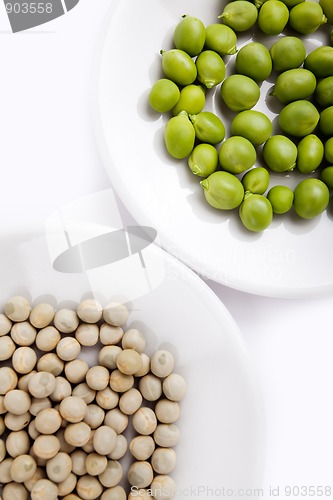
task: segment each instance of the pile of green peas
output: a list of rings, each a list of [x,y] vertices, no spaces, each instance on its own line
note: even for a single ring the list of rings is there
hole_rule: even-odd
[[[313,33],[322,26],[333,24],[333,1],[322,0],[318,3],[310,0],[235,0],[226,4],[216,22],[205,26],[201,19],[185,14],[174,29],[172,49],[160,51],[163,75],[150,89],[148,101],[151,107],[156,113],[171,113],[164,130],[165,149],[173,158],[186,161],[193,174],[200,177],[205,200],[213,207],[222,210],[237,210],[242,224],[249,230],[255,232],[263,231],[271,224],[274,214],[285,214],[293,209],[300,219],[311,219],[318,216],[328,207],[333,189],[333,46],[323,45],[307,53],[302,37]],[[272,121],[263,113],[254,109],[260,98],[260,84],[272,76],[276,78],[273,90],[267,98],[279,101],[282,106],[278,119],[280,133],[274,134]],[[228,138],[225,124],[218,114],[205,110],[207,93],[212,89],[219,93],[222,106],[234,113]],[[238,33],[257,29],[267,35],[280,35],[268,49],[263,43],[252,41],[237,49]],[[271,185],[271,176],[273,172],[290,174],[293,170],[298,171],[303,178],[294,189],[284,185]],[[227,76],[226,59],[235,58],[235,73]],[[260,157],[263,166],[257,166]]]

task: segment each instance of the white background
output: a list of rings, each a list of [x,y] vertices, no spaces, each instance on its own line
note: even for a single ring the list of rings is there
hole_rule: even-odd
[[[1,55],[0,102],[0,172],[0,227],[2,232],[28,231],[31,226],[43,228],[45,219],[52,211],[77,198],[110,187],[97,149],[92,122],[92,110],[93,74],[97,48],[111,0],[80,0],[78,6],[66,15],[39,28],[12,35],[4,6],[0,4],[0,51]],[[333,485],[333,414],[332,391],[333,369],[332,357],[333,347],[332,315],[333,295],[313,299],[291,300],[275,299],[247,294],[208,281],[210,286],[228,308],[242,332],[254,363],[263,396],[267,425],[267,453],[265,479],[265,488],[280,485],[280,498],[286,498],[282,492],[284,485]],[[315,266],[317,255],[308,266]],[[124,25],[124,37],[128,35]]]

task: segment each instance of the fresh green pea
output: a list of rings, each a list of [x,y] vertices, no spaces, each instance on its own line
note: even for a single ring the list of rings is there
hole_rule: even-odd
[[[240,49],[237,54],[236,59],[236,68],[238,73],[248,76],[257,82],[265,81],[270,76],[272,69],[272,61],[268,49],[262,44],[258,42],[251,42]]]
[[[284,36],[274,43],[271,47],[269,51],[271,56],[273,65],[273,69],[280,72],[299,67],[304,62],[306,55],[306,49],[303,41],[299,38],[292,36]]]
[[[200,177],[207,177],[213,173],[217,169],[218,163],[218,153],[216,149],[213,145],[205,143],[195,146],[188,159],[188,164],[190,168],[194,174]]]
[[[216,52],[221,56],[235,54],[237,50],[236,46],[237,42],[237,36],[233,30],[229,27],[222,24],[214,23],[206,26],[206,35],[205,48],[212,50]]]
[[[320,131],[324,134],[324,135],[332,137],[333,135],[333,106],[330,106],[326,108],[320,113],[319,126]]]
[[[327,167],[323,168],[320,174],[320,180],[325,183],[329,190],[333,190],[333,166],[331,165]]]
[[[292,29],[302,34],[308,34],[312,33],[318,29],[319,27],[327,22],[327,20],[319,3],[312,1],[305,1],[295,6],[290,10],[289,19],[289,23]]]
[[[296,164],[297,152],[297,147],[290,139],[285,136],[281,135],[272,135],[267,141],[264,145],[263,150],[263,158],[267,166],[272,170],[276,172],[280,172],[291,171],[295,168]]]
[[[240,205],[244,196],[244,189],[239,179],[235,176],[227,172],[217,171],[212,174],[200,183],[203,188],[206,201],[215,208],[226,210],[232,210]]]
[[[272,221],[273,215],[272,207],[269,201],[264,195],[258,194],[246,193],[243,201],[241,205],[240,204],[239,214],[241,221],[245,227],[249,230],[253,232],[260,232],[267,228]]]
[[[179,99],[177,103],[172,110],[174,116],[178,114],[182,111],[185,111],[189,114],[197,114],[203,110],[205,103],[205,92],[203,88],[198,85],[191,84],[184,87],[180,90],[180,95]]]
[[[222,13],[219,17],[223,23],[231,28],[236,31],[241,32],[245,31],[253,27],[257,20],[258,15],[258,11],[255,5],[250,2],[246,0],[236,0],[226,4]]]
[[[329,190],[325,183],[319,179],[313,178],[308,178],[301,181],[296,187],[294,191],[294,207],[297,214],[302,218],[307,219],[311,219],[321,214],[326,208],[329,202]]]
[[[176,48],[184,51],[192,57],[198,55],[202,50],[204,46],[205,41],[206,33],[205,27],[201,20],[193,16],[185,15],[184,14],[183,18],[177,25],[174,32],[174,43]]]
[[[270,176],[267,169],[263,167],[255,167],[246,172],[241,181],[243,185],[245,192],[249,191],[249,192],[257,194],[263,194],[267,189],[269,184]]]
[[[333,166],[328,166],[323,169],[320,174],[320,178],[327,186],[330,190],[333,190]]]
[[[332,164],[333,164],[333,137],[332,137],[328,139],[327,140],[324,145],[324,154],[326,161]]]
[[[161,50],[162,60],[162,67],[163,71],[167,78],[173,81],[177,84],[183,86],[193,83],[196,78],[197,74],[196,66],[192,58],[185,52],[179,49],[172,49],[165,51]]]
[[[288,21],[289,17],[289,11],[286,5],[282,1],[278,0],[269,0],[264,3],[260,9],[258,17],[258,26],[265,34],[270,35],[276,35],[282,32],[286,25]]]
[[[222,144],[219,151],[219,161],[221,166],[224,170],[233,174],[239,174],[252,167],[256,160],[256,150],[250,141],[244,137],[236,136],[232,136],[225,140]]]
[[[319,113],[315,106],[310,102],[306,100],[299,100],[290,103],[285,106],[280,113],[279,118],[279,124],[282,130],[288,134],[298,137],[303,137],[313,132],[319,121]]]
[[[323,79],[319,81],[316,87],[314,94],[314,96],[317,102],[320,106],[324,108],[333,105],[333,76],[331,76]]]
[[[282,72],[276,79],[274,89],[271,95],[275,95],[279,101],[285,104],[289,103],[293,101],[305,99],[313,94],[316,88],[316,78],[313,73],[308,70],[301,68],[293,69]]]
[[[180,97],[180,92],[178,86],[172,81],[168,79],[160,79],[155,82],[150,91],[149,96],[149,103],[152,109],[160,113],[168,112],[175,106],[178,101]]]
[[[264,3],[269,0],[254,0],[254,4],[258,10],[260,9],[263,4]]]
[[[165,143],[168,152],[173,158],[182,159],[188,156],[191,152],[194,146],[195,138],[195,130],[186,113],[184,114],[180,113],[180,114],[169,119],[165,127],[165,131],[164,135]]]
[[[304,61],[304,67],[312,72],[318,78],[324,78],[328,77],[333,76],[333,47],[324,45],[317,48],[308,54]]]
[[[319,167],[323,159],[324,155],[324,146],[322,142],[319,137],[313,134],[310,134],[301,139],[302,140],[298,143],[297,150],[297,158],[296,165],[299,171],[305,174],[311,173]]]
[[[333,24],[333,4],[331,0],[319,0],[319,5],[321,6],[329,24]]]
[[[195,132],[196,137],[201,141],[211,144],[216,144],[220,142],[224,139],[225,135],[225,128],[223,123],[219,117],[213,113],[207,111],[203,111],[196,115],[190,115],[190,119],[193,125]]]
[[[233,74],[226,78],[222,83],[220,90],[220,94],[225,104],[233,111],[237,112],[250,109],[258,102],[260,95],[260,89],[257,83],[252,79],[244,75]]]
[[[260,145],[267,141],[272,133],[272,125],[271,121],[264,113],[254,110],[246,110],[237,114],[232,121],[231,126],[231,131],[232,135],[241,136],[247,138],[254,146]]]
[[[225,77],[226,73],[226,69],[225,64],[222,58],[215,51],[209,50],[205,50],[199,54],[196,60],[197,73],[198,79],[205,87],[210,88],[222,82]]]
[[[270,202],[272,206],[273,213],[279,214],[283,214],[288,212],[291,208],[293,204],[294,194],[292,190],[288,187],[283,185],[276,185],[269,190],[267,194],[267,198]]]
[[[320,46],[308,54],[304,61],[304,68],[309,70],[318,78],[324,78],[329,76],[333,76],[333,47],[327,46]]]

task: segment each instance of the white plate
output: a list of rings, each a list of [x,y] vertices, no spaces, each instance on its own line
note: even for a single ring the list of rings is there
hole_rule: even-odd
[[[264,440],[264,429],[261,405],[251,364],[239,330],[225,307],[204,282],[185,266],[156,246],[149,245],[149,261],[161,264],[163,278],[152,291],[130,301],[129,306],[131,311],[127,327],[139,327],[147,335],[148,351],[167,346],[175,355],[178,370],[188,381],[188,392],[182,404],[182,415],[180,420],[181,440],[177,450],[178,462],[175,477],[179,490],[177,498],[189,497],[186,491],[192,488],[233,488],[256,487],[261,484]],[[82,297],[91,296],[89,280],[85,274],[70,274],[57,272],[52,267],[47,245],[53,242],[48,233],[48,242],[42,234],[0,235],[1,256],[0,263],[0,305],[13,294],[23,294],[36,303],[47,300],[55,304],[74,306]],[[103,291],[106,301],[117,293],[113,288],[106,266],[104,272],[105,282],[109,283],[109,297],[105,296],[106,286]],[[94,293],[98,296],[100,291],[95,288]],[[87,235],[92,229],[87,225]],[[85,230],[81,224],[79,231]]]
[[[201,275],[237,289],[270,296],[295,297],[314,295],[333,289],[333,261],[331,254],[333,239],[332,210],[311,221],[300,220],[294,215],[277,217],[267,230],[259,234],[248,233],[241,225],[237,213],[219,212],[205,203],[199,181],[189,170],[185,161],[173,161],[165,152],[163,141],[163,128],[167,118],[150,111],[146,101],[151,86],[161,74],[159,50],[171,48],[173,29],[184,13],[200,17],[206,24],[216,21],[224,6],[217,0],[114,0],[100,49],[97,72],[96,97],[94,106],[97,137],[108,174],[120,197],[139,224],[150,225],[157,229],[162,246]],[[263,85],[263,98],[254,109],[265,109],[272,118],[278,110],[271,97],[266,101],[271,103],[268,111],[264,100],[266,92],[273,84],[271,80]],[[319,34],[315,34],[307,39],[308,51],[317,46]],[[216,93],[209,103],[212,109],[221,111],[219,97]],[[247,34],[239,38],[239,47],[251,37]],[[267,40],[261,35],[257,35],[256,40]],[[268,39],[269,47],[276,39]],[[225,114],[224,119],[227,123],[230,117]],[[280,182],[275,177],[273,183]]]

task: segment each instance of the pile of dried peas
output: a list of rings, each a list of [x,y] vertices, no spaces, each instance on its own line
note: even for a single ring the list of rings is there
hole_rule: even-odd
[[[150,357],[144,352],[146,343],[143,333],[135,328],[123,330],[130,313],[124,304],[113,302],[103,307],[94,299],[84,299],[75,310],[64,308],[55,310],[52,305],[44,303],[32,307],[25,297],[13,296],[4,304],[4,312],[0,314],[0,480],[3,500],[50,500],[61,498],[68,500],[83,499],[122,500],[134,498],[140,492],[140,498],[172,498],[176,485],[171,476],[176,464],[175,446],[179,439],[179,430],[176,424],[180,414],[179,403],[185,394],[187,385],[182,376],[174,372],[175,360],[170,351],[158,350]],[[98,365],[92,366],[80,358],[81,348],[89,348],[99,345]],[[121,458],[132,456],[128,473],[123,470]]]
[[[284,214],[293,209],[300,219],[309,219],[319,216],[328,206],[333,185],[333,46],[323,45],[307,54],[301,37],[316,32],[322,25],[333,25],[333,4],[327,0],[314,1],[308,0],[236,0],[227,3],[215,23],[205,26],[201,20],[191,15],[185,15],[175,28],[173,37],[174,47],[160,52],[163,75],[150,89],[149,102],[154,111],[160,113],[171,112],[164,134],[166,150],[175,159],[186,159],[192,172],[200,177],[206,201],[217,210],[237,210],[242,223],[249,231],[262,231],[270,225],[274,214]],[[276,82],[271,99],[277,99],[284,106],[278,117],[280,132],[274,135],[271,120],[262,112],[253,109],[260,98],[260,83],[273,76],[275,71]],[[236,114],[232,120],[229,137],[225,139],[226,126],[217,114],[204,110],[206,92],[217,87],[222,105]],[[284,185],[270,186],[270,174],[274,172],[290,174],[295,168],[305,176],[294,189]],[[272,36],[281,35],[277,41],[267,46],[263,43],[253,41],[237,49],[237,33],[252,31]],[[235,57],[236,74],[226,75],[225,58]],[[263,166],[256,166],[260,151],[263,158]]]

